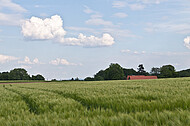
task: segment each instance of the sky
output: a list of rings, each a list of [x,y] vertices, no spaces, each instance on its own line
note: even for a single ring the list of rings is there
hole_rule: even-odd
[[[188,0],[52,0],[0,0],[0,72],[9,71],[15,68],[23,68],[27,70],[30,75],[42,74],[47,80],[54,79],[69,79],[78,77],[82,79],[88,76],[92,76],[100,70],[109,67],[110,63],[117,63],[126,68],[132,68],[136,70],[139,64],[143,64],[146,71],[150,72],[152,67],[159,67],[170,64],[174,66],[177,71],[190,68],[190,1]]]

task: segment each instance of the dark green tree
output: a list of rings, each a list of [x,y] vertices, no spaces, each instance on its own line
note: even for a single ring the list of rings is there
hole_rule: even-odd
[[[83,80],[86,81],[93,81],[96,80],[92,77],[87,77]]]
[[[39,75],[34,76],[36,75],[32,75],[32,78],[30,79],[35,80],[45,80],[45,79],[42,75],[38,74]]]
[[[177,72],[179,77],[190,77],[190,69],[186,69],[188,70],[184,70]]]
[[[100,70],[99,72],[94,75],[94,79],[97,80],[105,80],[106,76],[106,71],[104,70]]]
[[[109,68],[108,68],[105,70],[106,74],[105,72],[106,75],[105,80],[121,80],[125,79],[125,75],[124,74],[123,69],[120,65],[116,63],[117,64],[111,63],[113,64],[110,64]]]
[[[124,74],[126,77],[130,75],[137,75],[137,72],[133,69],[127,69],[123,68]]]
[[[176,74],[174,66],[170,65],[165,65],[161,67],[160,70],[160,77],[163,78],[170,78],[177,77],[177,74]]]
[[[75,81],[79,81],[79,78],[77,77],[76,76]]]
[[[145,71],[145,69],[143,65],[144,64],[139,64],[138,69],[137,67],[138,73],[137,71],[138,75],[149,75],[149,73]]]
[[[157,76],[160,75],[160,68],[155,67],[154,66],[151,70],[150,74],[153,75]]]
[[[97,76],[93,79],[96,81],[101,81],[105,79],[101,76]]]
[[[1,73],[0,74],[0,80],[9,80],[9,72],[3,72]]]
[[[29,75],[25,69],[21,68],[17,68],[15,69],[10,71],[9,75],[9,79],[12,80],[30,80],[31,79]]]

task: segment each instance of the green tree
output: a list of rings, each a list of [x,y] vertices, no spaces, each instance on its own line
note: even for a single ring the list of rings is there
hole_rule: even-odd
[[[87,77],[83,80],[86,81],[93,81],[96,80],[92,77]]]
[[[106,76],[106,71],[102,70],[99,71],[99,72],[94,75],[94,79],[97,80],[101,80],[99,79],[104,80],[105,80]]]
[[[143,65],[144,64],[139,64],[138,69],[137,67],[138,73],[137,71],[138,75],[149,75],[149,73],[145,71],[145,69]]]
[[[101,76],[97,76],[93,79],[96,81],[101,81],[105,79]]]
[[[126,77],[130,75],[137,75],[137,72],[133,69],[127,69],[123,68],[124,74]]]
[[[38,74],[39,75],[34,76],[36,75],[32,75],[31,79],[34,80],[45,80],[45,79],[42,75]]]
[[[75,81],[80,81],[78,77],[77,78],[76,76]]]
[[[0,74],[0,80],[9,80],[9,72],[3,72],[1,73]]]
[[[170,65],[165,65],[161,67],[160,70],[160,77],[163,78],[170,78],[178,76],[177,75],[175,71],[175,70],[174,66]]]
[[[109,68],[108,68],[105,70],[106,74],[105,72],[106,75],[105,80],[121,80],[125,79],[125,74],[124,76],[123,68],[118,64],[117,63],[115,64],[111,63],[113,64],[110,64]]]
[[[154,66],[151,70],[150,74],[153,75],[158,76],[160,73],[160,68],[155,67]]]
[[[17,68],[15,69],[10,71],[9,75],[9,79],[12,80],[30,80],[31,79],[29,75],[25,69],[21,68]]]
[[[190,69],[186,69],[188,70],[184,70],[177,72],[180,78],[181,77],[190,77]]]

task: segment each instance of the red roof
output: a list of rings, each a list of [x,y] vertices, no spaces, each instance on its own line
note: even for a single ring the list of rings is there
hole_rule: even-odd
[[[127,76],[127,80],[136,80],[149,79],[157,79],[157,76],[151,76],[137,75],[133,75],[131,76]]]

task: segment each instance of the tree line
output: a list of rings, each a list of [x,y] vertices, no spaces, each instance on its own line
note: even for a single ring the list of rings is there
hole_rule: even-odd
[[[111,63],[108,68],[104,70],[100,70],[99,72],[94,75],[94,77],[87,77],[83,80],[88,81],[93,81],[110,80],[124,80],[130,75],[142,75],[149,76],[149,75],[153,76],[157,76],[159,78],[168,78],[185,77],[190,77],[190,69],[180,71],[176,71],[174,66],[170,65],[163,65],[163,66],[159,68],[157,67],[153,67],[150,72],[145,71],[143,64],[138,65],[137,70],[137,71],[132,68],[133,69],[130,69],[122,68],[119,64],[115,63]]]
[[[1,73],[0,71],[0,80],[45,80],[45,79],[42,75],[38,74],[39,75],[34,75],[30,76],[25,69],[21,68],[18,68],[14,69],[9,71],[11,72],[3,72]]]
[[[111,80],[124,80],[130,75],[144,75],[146,76],[151,75],[156,76],[159,78],[167,78],[186,77],[190,77],[190,69],[178,71],[176,71],[174,66],[170,65],[164,65],[161,67],[153,67],[150,72],[147,72],[144,67],[143,64],[138,65],[137,70],[137,71],[132,68],[131,69],[127,69],[120,66],[119,64],[115,63],[111,63],[108,68],[104,69],[106,70],[101,70],[94,75],[94,77],[87,77],[83,80],[88,81],[92,81]],[[14,69],[9,71],[11,72],[0,72],[0,80],[45,80],[45,79],[42,75],[38,74],[39,75],[34,75],[30,76],[25,69],[21,68],[16,68]],[[71,81],[79,81],[79,78],[72,78]]]

